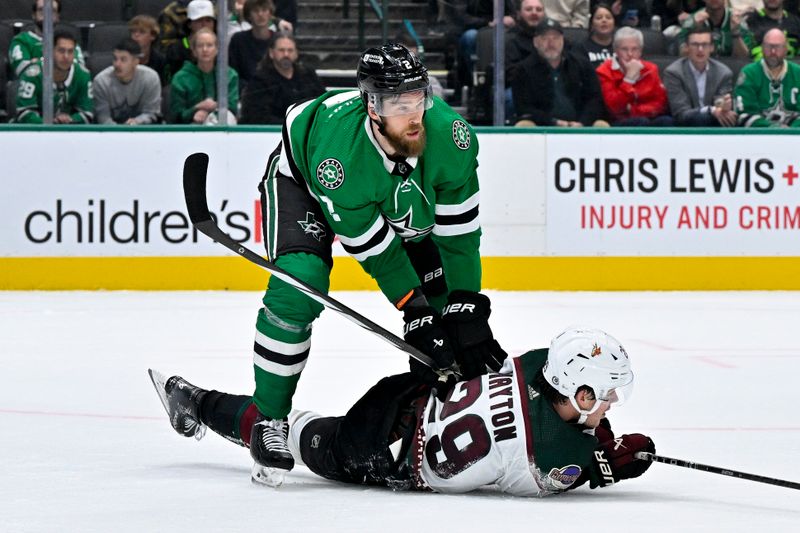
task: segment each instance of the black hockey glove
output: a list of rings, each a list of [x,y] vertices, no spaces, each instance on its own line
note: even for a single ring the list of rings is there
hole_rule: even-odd
[[[448,296],[448,302],[443,311],[443,320],[445,328],[453,344],[456,355],[456,359],[464,379],[471,379],[487,372],[487,368],[493,371],[498,371],[507,357],[507,353],[503,350],[494,338],[488,323],[488,319],[490,315],[490,301],[487,296],[471,291],[455,290]]]
[[[655,446],[652,440],[644,434],[627,434],[602,443],[595,450],[592,457],[590,477],[590,488],[607,486],[624,479],[631,479],[641,475],[652,465],[651,461],[637,459],[634,455],[638,452],[644,452],[655,453]]]
[[[438,398],[443,398],[455,384],[457,380],[454,370],[454,357],[450,340],[442,324],[441,318],[433,307],[426,305],[420,306],[409,306],[404,309],[404,339],[410,344],[432,358],[436,366],[435,370],[412,357],[409,359],[410,369],[413,375],[422,382],[436,388]],[[442,378],[441,372],[447,372],[446,378]]]

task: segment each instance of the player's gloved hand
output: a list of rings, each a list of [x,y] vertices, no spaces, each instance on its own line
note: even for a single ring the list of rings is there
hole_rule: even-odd
[[[592,459],[592,473],[590,481],[590,488],[602,487],[612,484],[621,480],[634,478],[643,474],[652,465],[651,461],[637,459],[634,455],[638,452],[644,452],[655,453],[655,446],[652,440],[644,434],[627,434],[602,443],[595,449]]]
[[[507,357],[507,353],[503,350],[494,338],[488,323],[490,312],[490,301],[488,297],[476,292],[461,290],[456,290],[451,292],[448,298],[448,303],[444,308],[442,317],[446,331],[453,343],[457,362],[464,379],[471,379],[487,372],[487,368],[494,371],[498,371]]]
[[[454,371],[454,356],[450,340],[442,324],[441,318],[433,307],[427,305],[409,306],[404,309],[404,339],[410,344],[432,358],[436,366],[435,370],[412,357],[409,361],[411,372],[422,382],[428,384],[437,389],[437,397],[443,398],[456,383],[457,377]]]

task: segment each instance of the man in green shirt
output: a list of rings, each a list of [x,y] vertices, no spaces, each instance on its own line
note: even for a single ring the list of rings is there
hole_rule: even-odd
[[[739,126],[747,127],[800,127],[800,103],[797,98],[800,91],[800,65],[787,61],[787,38],[782,29],[774,28],[766,32],[762,44],[763,58],[757,62],[745,66],[740,73],[734,93]]]
[[[42,44],[42,30],[44,18],[44,0],[36,0],[33,4],[33,20],[35,24],[34,28],[28,31],[21,32],[11,40],[8,51],[9,63],[13,76],[17,79],[30,64],[40,64],[43,55]],[[59,21],[61,2],[57,0],[53,0],[53,14],[54,24]],[[85,65],[83,54],[80,47],[76,45],[75,49],[74,60],[81,65]]]
[[[494,339],[488,323],[490,301],[481,291],[479,200],[477,165],[478,143],[472,128],[441,99],[432,96],[426,67],[403,45],[389,44],[363,52],[357,68],[359,91],[332,91],[288,108],[283,128],[282,142],[270,156],[261,186],[265,244],[270,261],[324,293],[328,291],[334,237],[375,281],[388,300],[404,314],[406,341],[432,358],[435,370],[412,360],[412,372],[437,385],[441,394],[454,382],[458,370],[467,379],[498,368],[507,355]],[[323,307],[280,280],[272,276],[257,318],[254,351],[255,393],[252,397],[260,415],[252,433],[253,480],[268,483],[271,475],[290,470],[295,463],[286,446],[287,420],[296,387],[310,352],[311,325]]]
[[[76,39],[69,31],[57,30],[54,35],[53,83],[54,124],[92,123],[94,107],[91,89],[91,77],[88,71],[74,61],[76,45]],[[43,74],[41,66],[37,63],[32,63],[22,73],[19,80],[16,101],[16,122],[22,123],[39,124],[43,123]]]
[[[753,46],[751,34],[744,23],[742,14],[726,6],[726,0],[705,0],[705,7],[694,12],[683,22],[679,37],[682,48],[686,46],[686,42],[689,31],[694,28],[704,26],[711,29],[714,46],[714,55],[720,57],[734,57],[745,58],[750,56],[749,48]]]

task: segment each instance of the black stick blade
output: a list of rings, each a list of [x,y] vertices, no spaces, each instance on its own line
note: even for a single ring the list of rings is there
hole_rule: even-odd
[[[183,185],[186,204],[191,222],[194,224],[212,219],[208,208],[206,194],[206,179],[209,160],[209,156],[205,153],[200,152],[192,154],[186,158],[184,166],[183,179]]]

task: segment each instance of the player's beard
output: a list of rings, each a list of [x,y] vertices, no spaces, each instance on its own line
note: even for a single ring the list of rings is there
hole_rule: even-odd
[[[389,143],[399,155],[406,157],[416,157],[421,155],[425,149],[426,141],[426,131],[424,126],[421,122],[417,128],[419,132],[417,139],[413,140],[407,139],[404,135],[412,128],[405,128],[399,135],[385,128],[384,135]]]

